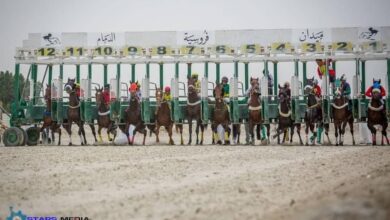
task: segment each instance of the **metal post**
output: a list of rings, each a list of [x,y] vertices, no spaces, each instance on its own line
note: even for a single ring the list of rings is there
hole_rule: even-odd
[[[79,83],[80,83],[80,66],[78,63],[76,66],[76,82]]]
[[[361,91],[364,98],[365,89],[366,91],[366,84],[365,69],[366,71],[365,64],[365,60],[361,60]]]
[[[88,79],[90,79],[91,81],[92,75],[92,63],[89,63],[88,66]]]
[[[14,85],[13,88],[14,98],[11,110],[12,114],[12,118],[13,118],[17,117],[18,113],[20,97],[20,92],[19,88],[20,84],[19,82],[20,72],[20,64],[16,63],[18,64],[15,64],[15,72],[13,84]],[[15,124],[14,120],[10,120],[11,126],[15,126]]]
[[[131,64],[131,82],[135,82],[135,76],[136,68],[135,64]]]
[[[160,84],[160,88],[163,89],[164,84],[164,80],[163,75],[164,71],[163,67],[163,63],[159,63],[159,75],[160,79],[159,77]]]
[[[149,80],[150,76],[150,63],[148,63],[150,62],[146,63],[146,78],[148,78]]]
[[[179,62],[176,62],[175,65],[175,78],[179,78]]]
[[[63,80],[63,65],[61,62],[60,66],[60,70],[59,79]]]
[[[278,64],[276,60],[274,63],[273,61],[273,65],[274,79],[274,95],[277,95],[278,91]]]
[[[103,64],[104,70],[103,68],[104,79],[103,83],[104,81],[104,85],[103,86],[107,84],[108,82],[108,65],[107,64]]]
[[[303,85],[306,86],[307,84],[307,63],[306,61],[302,61],[303,67]]]
[[[117,65],[117,77],[116,75],[117,83],[117,100],[120,101],[121,93],[121,88],[120,90],[121,83],[120,78],[121,80],[121,65],[119,62]]]
[[[192,73],[192,63],[187,63],[187,78],[190,78]]]
[[[216,63],[216,81],[214,82],[219,83],[220,81],[220,63]]]
[[[207,62],[206,60],[205,65],[204,77],[208,78],[208,60]]]
[[[50,64],[48,70],[48,84],[51,85],[52,83],[52,74],[53,68],[52,64]]]
[[[249,87],[249,64],[250,63],[246,62],[245,61],[244,66],[245,82],[245,91],[247,91]]]
[[[299,62],[300,61],[296,60],[294,62],[294,76],[299,76]]]

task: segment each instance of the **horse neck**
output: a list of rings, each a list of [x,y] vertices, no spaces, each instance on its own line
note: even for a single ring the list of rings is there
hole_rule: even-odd
[[[139,101],[138,103],[137,99],[130,99],[129,106],[130,109],[134,110],[138,110],[139,106]]]
[[[337,105],[342,105],[346,102],[345,97],[341,96],[339,96],[334,99],[334,103]]]
[[[79,99],[78,101],[77,96],[75,92],[72,92],[69,97],[69,105],[76,106],[79,104]]]
[[[280,104],[281,112],[286,113],[289,111],[289,105],[287,99],[284,99]]]
[[[188,98],[189,102],[195,102],[199,100],[200,100],[200,99],[196,92],[192,92],[194,93],[188,93]]]
[[[316,101],[315,95],[311,94],[308,96],[308,105],[309,107],[314,105],[317,104],[317,99]]]
[[[259,106],[260,104],[259,98],[258,95],[256,95],[252,94],[250,97],[249,105],[252,106]]]
[[[100,100],[100,104],[99,102],[98,107],[99,112],[105,112],[109,110],[109,109],[103,101],[104,100]]]
[[[371,105],[374,107],[378,107],[382,105],[382,102],[381,104],[380,99],[374,98],[372,98],[371,101]]]
[[[51,107],[52,103],[50,98],[46,99],[46,109],[47,111],[51,111]]]

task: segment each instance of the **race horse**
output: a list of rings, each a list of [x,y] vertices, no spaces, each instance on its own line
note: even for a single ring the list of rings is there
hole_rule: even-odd
[[[343,146],[345,130],[348,122],[350,130],[352,137],[353,145],[355,145],[354,133],[353,126],[353,118],[352,111],[348,110],[348,99],[344,96],[342,96],[342,91],[341,93],[340,87],[338,87],[335,92],[334,101],[333,99],[332,108],[332,115],[334,124],[336,141],[336,146],[341,145],[339,146]]]
[[[309,143],[308,135],[309,133],[309,128],[313,135],[310,139],[312,143],[312,145],[315,145],[315,140],[317,136],[317,131],[315,131],[315,128],[319,128],[319,127],[323,128],[325,127],[325,133],[328,138],[330,144],[330,140],[328,135],[329,127],[329,126],[324,126],[322,114],[321,102],[317,100],[316,95],[315,95],[312,82],[308,79],[308,84],[305,88],[305,94],[307,97],[307,106],[304,119],[306,128],[305,127],[306,140],[306,144],[308,147]]]
[[[165,127],[168,133],[169,137],[169,144],[174,145],[174,142],[172,138],[172,132],[174,123],[171,117],[171,110],[170,105],[168,100],[164,100],[163,97],[163,93],[161,88],[157,88],[159,89],[156,89],[156,101],[157,105],[156,114],[155,124],[156,142],[158,143],[160,142],[159,137],[159,131],[161,126]],[[183,139],[183,133],[182,135],[183,127],[180,125],[176,125],[180,132],[181,138],[181,145],[183,145],[184,144]]]
[[[279,110],[278,123],[277,134],[276,134],[272,137],[274,138],[277,136],[277,143],[280,144],[280,134],[284,134],[283,136],[282,143],[284,143],[286,138],[287,130],[289,127],[290,129],[290,133],[291,137],[290,139],[290,143],[292,143],[294,131],[294,127],[295,128],[297,129],[297,133],[299,137],[300,144],[303,145],[303,141],[302,141],[300,133],[301,125],[300,123],[294,123],[296,122],[292,119],[291,102],[290,97],[286,88],[282,87],[279,84],[279,96],[278,94],[279,100]]]
[[[40,130],[42,134],[46,134],[41,136],[44,137],[49,140],[47,141],[50,143],[54,143],[55,141],[55,133],[58,133],[59,137],[58,141],[58,145],[61,145],[61,131],[60,124],[59,124],[55,121],[53,121],[51,111],[52,106],[51,93],[51,85],[47,84],[45,91],[44,97],[46,104],[46,109],[43,116],[43,122],[42,126]],[[51,140],[49,137],[49,130],[51,130]]]
[[[136,91],[131,91],[130,94],[129,107],[126,109],[125,114],[125,122],[126,124],[125,129],[125,133],[128,139],[128,143],[131,145],[135,144],[134,143],[134,138],[136,133],[138,132],[144,135],[142,144],[145,145],[145,141],[147,133],[146,128],[143,121],[142,122],[141,111],[141,104],[136,94]]]
[[[249,143],[253,145],[255,144],[254,130],[255,126],[262,126],[263,121],[261,113],[262,108],[261,105],[260,95],[261,95],[258,79],[251,79],[252,85],[251,89],[250,90],[250,95],[248,105],[248,125],[250,137]],[[268,138],[269,136],[269,126],[268,124],[267,128]]]
[[[97,115],[98,133],[99,141],[102,142],[102,138],[101,131],[104,128],[108,129],[107,130],[107,134],[109,142],[114,141],[117,135],[117,127],[114,122],[110,118],[110,107],[105,102],[103,95],[103,88],[96,88],[95,86],[95,94],[97,110],[98,117]],[[114,137],[112,139],[110,135],[111,133]]]
[[[223,91],[222,84],[217,84],[215,88],[214,89],[215,101],[215,105],[213,113],[212,121],[212,125],[211,125],[213,133],[213,142],[214,144],[214,140],[218,140],[217,142],[218,144],[222,144],[229,145],[230,143],[230,129],[229,124],[230,126],[230,120],[228,108],[225,103],[223,99],[222,92]],[[218,139],[218,128],[220,125],[223,129],[224,136],[223,143],[220,136]]]
[[[189,125],[189,139],[188,144],[189,146],[192,142],[192,121],[195,120],[196,122],[196,144],[200,144],[201,145],[203,144],[204,134],[204,125],[202,124],[201,117],[201,100],[196,89],[195,85],[195,81],[192,77],[188,77],[188,81],[187,83],[188,87],[187,108],[187,118]],[[201,131],[201,139],[199,143],[199,140],[199,128]]]
[[[380,92],[381,91],[373,90],[371,101],[368,106],[367,115],[367,125],[372,135],[372,145],[376,145],[376,131],[375,125],[381,125],[382,129],[382,135],[381,144],[384,145],[384,138],[385,138],[388,145],[389,145],[389,141],[387,135],[388,120],[385,113],[383,112],[384,110],[384,105],[381,101],[381,97]]]
[[[72,79],[68,78],[68,82],[66,83],[64,88],[65,90],[69,95],[69,101],[67,114],[68,118],[63,121],[63,126],[67,132],[70,138],[69,145],[70,147],[72,144],[72,124],[73,122],[78,125],[79,129],[78,133],[80,138],[81,144],[82,145],[87,145],[87,142],[84,127],[84,121],[82,121],[80,107],[80,102],[79,98],[76,93],[76,86],[75,79]],[[94,125],[93,123],[89,124],[95,140],[96,143],[97,141],[96,134]]]

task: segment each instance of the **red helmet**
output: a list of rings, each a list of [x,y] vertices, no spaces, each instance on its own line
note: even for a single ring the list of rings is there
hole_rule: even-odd
[[[171,90],[169,86],[166,86],[165,88],[165,92],[170,92],[170,90]]]
[[[136,91],[137,89],[137,84],[136,83],[132,83],[130,87],[130,91]]]

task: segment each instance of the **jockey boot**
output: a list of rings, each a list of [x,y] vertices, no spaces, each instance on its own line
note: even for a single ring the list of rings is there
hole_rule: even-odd
[[[317,130],[317,144],[321,144],[321,138],[323,130],[323,128],[322,127],[318,127]]]

